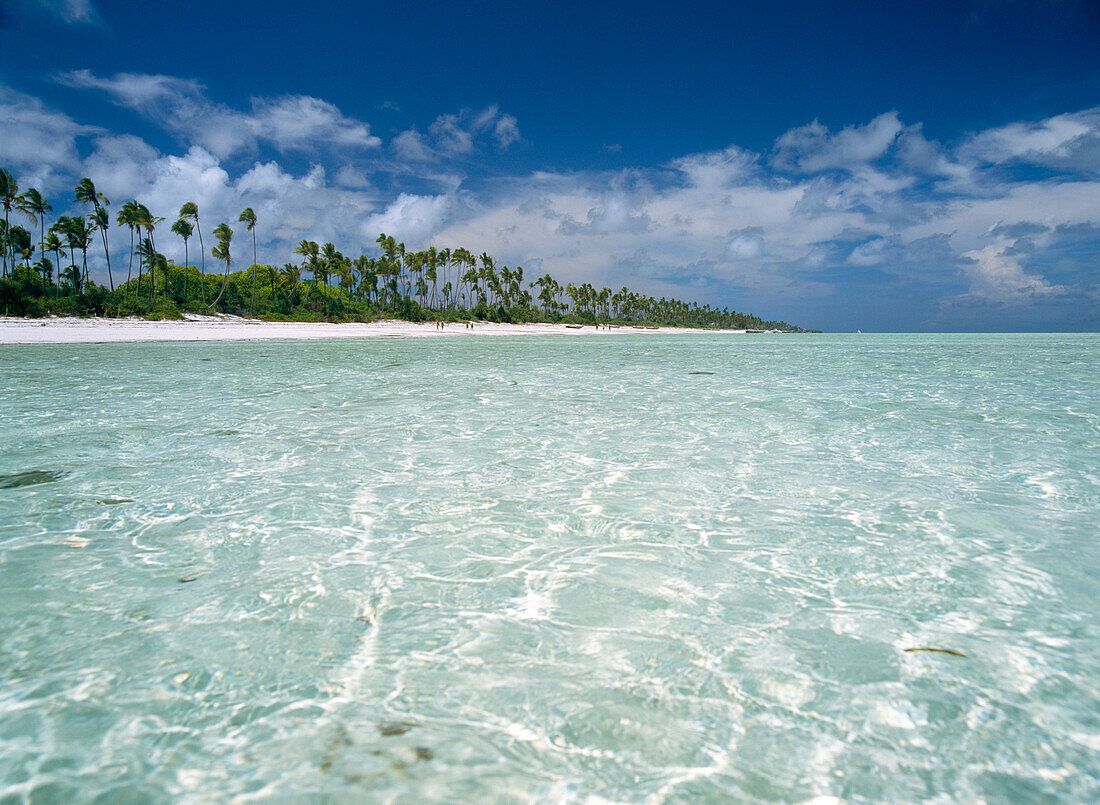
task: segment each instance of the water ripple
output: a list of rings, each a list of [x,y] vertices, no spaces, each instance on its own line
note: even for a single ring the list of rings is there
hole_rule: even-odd
[[[490,352],[475,339],[311,343],[149,344],[9,348],[0,359],[0,477],[0,573],[0,798],[70,801],[504,801],[513,802],[1092,801],[1100,797],[1096,522],[1100,513],[1100,354],[1095,336],[646,337],[614,339],[496,339]]]

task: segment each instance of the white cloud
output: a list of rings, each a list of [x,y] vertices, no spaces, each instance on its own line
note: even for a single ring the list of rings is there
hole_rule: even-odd
[[[70,25],[85,24],[102,25],[102,20],[92,0],[31,0],[33,4],[39,6],[58,19]]]
[[[411,245],[424,243],[439,230],[451,205],[450,199],[446,196],[424,196],[402,193],[382,211],[366,219],[360,229],[360,235],[373,241],[374,237],[383,232]]]
[[[439,116],[431,125],[429,131],[434,140],[436,150],[447,156],[466,154],[473,150],[473,138],[471,132],[461,126],[457,115],[448,114]]]
[[[964,270],[971,281],[971,295],[983,300],[1009,304],[1019,304],[1027,302],[1037,296],[1046,296],[1064,293],[1065,289],[1061,286],[1050,284],[1040,277],[1026,273],[1016,257],[1007,255],[1004,246],[993,244],[982,249],[966,252],[963,256],[971,260]]]
[[[62,85],[80,89],[93,89],[107,93],[116,104],[131,108],[144,114],[153,114],[158,104],[186,98],[198,103],[203,95],[203,87],[195,81],[170,76],[129,73],[119,73],[109,79],[97,77],[85,68],[61,74],[57,79]]]
[[[506,149],[521,139],[517,121],[514,116],[500,113],[498,106],[492,105],[476,113],[465,110],[457,114],[444,114],[437,117],[430,125],[426,136],[414,129],[407,130],[395,137],[392,143],[393,151],[399,159],[422,162],[468,156],[476,151],[479,142],[490,135],[499,149]]]
[[[345,164],[338,169],[335,178],[336,182],[346,188],[364,189],[372,187],[370,179],[364,170],[353,166],[349,164]]]
[[[668,167],[683,173],[687,182],[692,185],[710,188],[720,188],[732,183],[741,181],[749,176],[758,159],[756,155],[735,146],[730,146],[724,150],[692,154],[672,161]]]
[[[98,128],[79,124],[64,114],[48,109],[37,99],[0,85],[0,121],[3,121],[0,139],[0,163],[21,175],[22,186],[35,186],[44,192],[52,192],[60,186],[59,174],[70,174],[78,170],[80,162],[77,144],[78,140],[100,132]]]
[[[435,154],[425,141],[422,135],[415,130],[407,130],[394,138],[391,144],[396,156],[400,159],[406,161],[428,161],[435,158]]]
[[[517,120],[514,116],[505,114],[500,117],[494,124],[494,136],[499,147],[506,150],[512,144],[520,140],[520,134]]]
[[[895,112],[889,112],[875,118],[864,126],[850,126],[833,135],[818,121],[789,131],[777,140],[771,163],[781,170],[799,173],[814,173],[831,169],[851,170],[881,157],[893,146],[903,126]]]
[[[314,151],[321,147],[344,149],[373,149],[381,144],[381,139],[370,134],[368,123],[347,117],[333,104],[308,96],[284,96],[272,98],[251,98],[251,110],[246,112],[208,101],[204,86],[195,81],[162,75],[120,73],[110,78],[98,78],[86,69],[62,74],[57,80],[66,86],[103,91],[117,104],[134,110],[158,123],[187,142],[199,145],[223,159],[241,152],[255,151],[261,141],[269,143],[281,152]]]
[[[367,124],[344,116],[336,106],[309,96],[284,96],[273,99],[256,98],[252,102],[252,124],[257,136],[270,141],[281,151],[297,150],[308,150],[320,142],[338,147],[367,149],[376,147],[382,143],[379,138],[371,135]]]
[[[1100,107],[1076,113],[1064,114],[1036,122],[1020,122],[976,134],[959,149],[963,159],[995,164],[1016,161],[1043,165],[1068,166],[1093,171],[1100,171]]]
[[[760,257],[764,250],[764,239],[758,234],[742,233],[732,239],[727,248],[727,255],[736,260],[748,260]]]
[[[887,241],[883,238],[879,237],[866,242],[855,247],[849,255],[846,262],[850,265],[863,267],[874,266],[882,262],[887,250]]]

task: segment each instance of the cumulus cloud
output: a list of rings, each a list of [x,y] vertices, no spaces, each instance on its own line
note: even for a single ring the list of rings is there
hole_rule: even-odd
[[[77,171],[80,163],[77,145],[79,140],[100,132],[99,128],[78,124],[67,116],[48,108],[37,99],[0,85],[0,118],[3,122],[3,134],[0,138],[0,163],[22,174],[24,185],[34,185],[47,192],[58,187],[57,177]]]
[[[1020,304],[1034,297],[1063,293],[1065,288],[1050,284],[1041,277],[1027,274],[1021,265],[1018,257],[1007,255],[1005,247],[994,244],[980,249],[966,252],[963,256],[970,259],[965,271],[972,282],[971,295],[989,301],[1007,304]]]
[[[393,139],[391,145],[396,156],[402,161],[428,161],[435,158],[435,153],[420,133],[414,130],[406,130]]]
[[[1100,108],[1093,108],[1082,112],[1058,115],[1041,121],[1020,122],[978,133],[969,139],[960,149],[962,159],[983,163],[998,163],[1016,162],[1100,172]]]
[[[362,237],[373,240],[376,235],[383,232],[392,236],[399,240],[414,243],[423,243],[439,230],[449,209],[451,202],[447,196],[424,196],[402,193],[383,210],[365,220],[360,230]]]
[[[757,155],[735,146],[730,146],[724,150],[699,153],[685,156],[671,161],[669,167],[684,174],[687,182],[692,185],[717,188],[746,179],[757,161]]]
[[[814,173],[832,169],[850,170],[882,157],[893,145],[904,127],[895,112],[888,112],[877,117],[864,126],[850,126],[834,134],[816,120],[810,124],[788,131],[777,140],[771,163],[778,169],[798,173]]]
[[[494,105],[475,113],[468,110],[455,114],[451,113],[439,115],[430,125],[426,136],[415,129],[407,130],[395,137],[392,143],[393,152],[398,158],[413,161],[428,161],[467,156],[475,152],[479,141],[489,138],[503,151],[521,139],[518,123],[514,116],[501,113],[498,107]]]
[[[109,78],[98,77],[87,70],[77,70],[60,75],[58,81],[66,86],[101,91],[118,104],[142,114],[188,142],[200,145],[222,158],[256,150],[261,141],[271,145],[281,152],[315,150],[323,147],[345,149],[371,149],[381,145],[381,140],[371,134],[367,123],[345,116],[335,105],[310,96],[283,96],[272,98],[252,98],[250,111],[237,110],[208,100],[204,87],[196,81],[169,76],[128,73],[121,73]]]
[[[448,156],[467,154],[473,150],[473,132],[460,125],[459,116],[452,114],[440,115],[431,125],[429,131],[434,140],[436,151]]]
[[[756,234],[760,229],[754,229],[737,235],[731,240],[726,250],[729,257],[736,260],[750,260],[760,257],[764,251],[764,239],[760,234]]]

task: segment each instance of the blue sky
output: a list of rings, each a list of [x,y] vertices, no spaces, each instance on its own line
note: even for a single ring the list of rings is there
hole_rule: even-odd
[[[534,273],[697,300],[829,330],[1100,330],[1100,6],[1087,0],[810,3],[451,3],[240,3],[138,4],[100,0],[8,0],[0,26],[0,163],[51,196],[62,213],[77,178],[88,174],[114,203],[135,196],[169,220],[185,200],[197,201],[208,228],[251,205],[258,213],[261,261],[282,264],[300,238],[334,242],[348,255],[373,251],[377,231],[392,233],[411,247],[463,245]],[[157,245],[182,260],[182,246],[163,236]]]

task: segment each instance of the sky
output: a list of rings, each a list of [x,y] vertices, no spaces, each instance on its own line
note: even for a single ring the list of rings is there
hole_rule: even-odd
[[[101,0],[0,0],[0,165],[51,198],[56,215],[70,211],[73,185],[88,175],[115,206],[134,197],[171,222],[185,201],[197,202],[205,232],[249,206],[256,210],[260,262],[283,265],[299,240],[331,241],[346,255],[377,254],[376,237],[382,231],[414,248],[463,246],[527,273],[684,299],[829,331],[1100,331],[1100,4],[1093,0],[910,0],[851,2],[610,2],[579,4],[508,2],[136,3]],[[182,263],[184,245],[164,231],[157,248]],[[112,254],[126,254],[128,235],[114,232]]]

